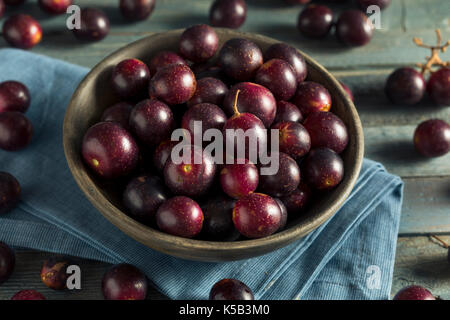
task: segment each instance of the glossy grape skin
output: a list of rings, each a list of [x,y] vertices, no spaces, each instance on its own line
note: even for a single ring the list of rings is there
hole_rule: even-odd
[[[161,173],[163,172],[165,164],[166,164],[167,160],[171,155],[172,150],[174,146],[178,144],[178,142],[176,141],[166,140],[162,142],[161,142],[157,148],[155,150],[153,156],[153,163],[157,170]]]
[[[284,122],[280,122],[273,125],[271,129],[279,129],[279,150],[282,152],[287,154],[296,160],[299,160],[309,152],[311,147],[311,138],[308,132],[302,124],[295,122],[288,121]]]
[[[0,112],[11,111],[16,111],[24,113],[28,110],[31,100],[30,94],[28,89],[23,83],[16,81],[7,81],[0,83]]]
[[[332,102],[331,95],[325,87],[320,84],[314,82],[306,81],[298,85],[297,91],[292,101],[299,109],[302,115],[306,117],[313,112],[321,111],[328,112],[331,108]]]
[[[259,180],[260,178],[259,190],[264,193],[269,195],[273,197],[280,197],[285,196],[291,193],[296,190],[300,182],[301,176],[300,170],[295,160],[286,154],[282,152],[278,153],[279,169],[275,174],[271,175],[266,175],[260,174]],[[267,167],[270,165],[262,165],[261,168]]]
[[[192,98],[196,90],[196,79],[194,74],[190,68],[186,65],[180,64],[172,64],[161,69],[155,74],[151,80],[149,89],[150,97],[154,97],[162,100],[168,104],[171,105],[183,104]]]
[[[273,59],[264,63],[258,70],[255,76],[255,82],[265,87],[270,90],[277,100],[288,100],[295,94],[297,87],[297,80],[295,72],[289,63],[283,60],[279,59]]]
[[[214,29],[207,25],[203,24],[199,24],[190,27],[185,30],[182,34],[180,38],[179,47],[179,52],[187,59],[195,63],[203,62],[209,59],[214,56],[218,49],[219,45],[219,39]]]
[[[196,90],[191,99],[187,102],[187,106],[190,107],[202,103],[209,103],[221,106],[225,97],[228,92],[228,87],[220,80],[215,78],[209,77],[204,77],[206,78],[198,79],[197,82]]]
[[[152,222],[157,210],[162,203],[168,199],[168,193],[163,182],[159,177],[155,176],[141,175],[131,180],[126,187],[123,194],[123,204],[128,210],[127,212],[134,218],[139,221],[148,224]]]
[[[322,5],[310,5],[303,10],[300,14],[298,18],[297,27],[302,34],[308,37],[315,38],[322,38],[328,35],[330,31],[333,24],[333,13],[329,7]]]
[[[277,203],[280,209],[281,213],[281,219],[279,229],[275,232],[279,232],[285,229],[287,223],[288,217],[288,213],[287,208],[282,201],[278,198],[274,198],[274,199]]]
[[[152,13],[156,4],[156,0],[120,0],[119,7],[121,13],[127,20],[134,21],[138,21],[147,19]]]
[[[343,12],[339,17],[336,24],[336,34],[339,40],[348,46],[356,47],[365,45],[369,43],[373,35],[374,28],[371,22],[368,18],[363,12],[359,10],[354,9],[352,10],[348,10]]]
[[[161,69],[170,65],[177,64],[187,65],[186,61],[180,56],[174,52],[170,51],[161,51],[151,59],[148,65],[151,75],[155,75],[154,74]]]
[[[275,123],[286,121],[289,121],[301,123],[304,121],[303,116],[299,109],[298,110],[297,106],[289,102],[283,101],[278,101],[277,104],[277,111],[276,116],[274,120],[274,124]]]
[[[293,192],[286,196],[280,198],[280,201],[285,205],[289,215],[294,215],[296,216],[305,209],[310,202],[312,196],[312,192],[310,188],[304,183],[300,181],[298,188]]]
[[[106,37],[109,32],[110,28],[110,23],[107,15],[101,10],[94,8],[82,8],[81,11],[81,24],[80,29],[73,29],[75,37],[81,40],[88,41],[99,41]]]
[[[38,2],[40,7],[45,11],[48,13],[53,14],[62,14],[66,13],[67,8],[73,4],[73,0],[39,0]]]
[[[254,296],[250,288],[242,282],[238,280],[234,279],[223,279],[216,283],[212,288],[209,295],[209,300],[254,300]]]
[[[263,55],[258,45],[247,39],[235,38],[229,40],[224,44],[219,53],[219,63],[223,71],[230,77],[238,81],[247,81],[252,79],[255,75],[257,71],[263,64]]]
[[[134,106],[127,102],[119,102],[107,108],[103,113],[101,117],[101,122],[115,122],[120,124],[124,129],[128,130],[130,129],[129,122],[130,114]]]
[[[303,123],[311,138],[311,148],[318,148],[325,147],[331,149],[338,153],[343,152],[347,146],[349,141],[349,135],[346,126],[340,118],[332,113],[328,112],[315,112],[310,114]]]
[[[11,151],[15,151],[20,150],[26,147],[31,141],[33,134],[33,128],[32,124],[22,113],[13,111],[15,112],[6,112],[0,113],[0,148],[4,150]]]
[[[148,284],[146,276],[137,268],[129,264],[122,263],[122,264],[115,265],[104,274],[102,281],[102,291],[103,295],[106,300],[145,300],[148,288]]]
[[[175,126],[174,116],[170,108],[164,103],[155,99],[146,99],[137,104],[131,111],[129,123],[132,131],[138,138],[142,142],[149,146],[155,146],[159,144],[170,137]]]
[[[18,203],[20,199],[21,193],[21,187],[19,183],[16,178],[12,175],[6,172],[0,172],[0,215],[5,214],[15,208]]]
[[[423,97],[426,89],[425,81],[423,77],[419,72],[412,68],[408,67],[403,67],[405,68],[400,68],[391,73],[386,82],[385,88],[385,92],[390,101],[396,104],[403,104],[410,105],[418,103]]]
[[[253,239],[266,237],[274,233],[279,229],[281,222],[281,210],[276,201],[270,196],[260,193],[251,193],[237,201],[233,210],[233,222],[237,230],[243,235],[248,238]]]
[[[5,11],[5,4],[3,0],[0,0],[0,20],[3,16]]]
[[[138,163],[139,148],[133,137],[119,124],[112,122],[101,122],[88,129],[83,139],[82,146],[82,156],[84,161],[98,176],[111,179],[120,177],[128,174],[135,169]]]
[[[245,0],[215,0],[210,8],[209,17],[210,24],[215,27],[229,28],[236,29],[240,27],[245,21],[247,16],[247,6]]]
[[[46,298],[39,292],[35,290],[22,290],[18,292],[11,297],[11,300],[46,300]]]
[[[410,286],[409,286],[402,289],[394,296],[393,300],[436,300],[436,299],[429,290],[426,289],[420,286],[414,285]]]
[[[112,71],[111,82],[113,90],[122,98],[127,99],[136,100],[144,96],[150,80],[150,72],[145,63],[138,59],[126,59],[117,64]]]
[[[450,67],[445,67],[447,68],[442,68],[437,71],[432,73],[428,81],[427,86],[427,91],[431,98],[437,105],[444,106],[450,106]]]
[[[450,125],[446,122],[442,120],[438,119],[431,119],[421,123],[416,129],[414,135],[414,144],[417,151],[421,154],[427,157],[437,157],[442,156],[446,154],[450,151]]]
[[[302,82],[306,79],[307,73],[307,66],[305,60],[301,54],[299,53],[297,49],[287,44],[283,43],[277,43],[270,46],[266,51],[264,55],[264,60],[267,61],[273,59],[279,59],[287,61],[291,65],[293,69],[296,72],[298,84]]]
[[[206,193],[213,184],[216,171],[216,166],[210,154],[203,152],[203,148],[196,146],[190,146],[189,151],[190,158],[189,162],[182,161],[180,164],[176,164],[171,157],[167,159],[164,169],[164,179],[167,186],[175,195],[195,196],[200,196]],[[202,160],[200,163],[196,163],[195,158],[197,157]]]
[[[67,280],[69,276],[67,269],[69,266],[74,264],[71,260],[65,257],[52,257],[52,258],[45,260],[42,267],[40,275],[42,282],[49,288],[56,290],[63,290],[67,288]]]
[[[340,81],[339,82],[340,84],[345,91],[348,95],[350,99],[350,100],[354,101],[354,96],[352,90],[344,83]]]
[[[29,15],[23,14],[17,14],[9,17],[4,23],[2,29],[3,37],[11,46],[16,47],[22,49],[30,49],[36,45],[41,41],[42,37],[42,30],[41,26],[38,21]]]
[[[176,196],[163,203],[159,208],[156,215],[157,225],[163,232],[180,237],[191,238],[197,235],[201,232],[204,218],[203,212],[197,202],[185,196]]]
[[[238,159],[235,164],[228,164],[224,166],[220,173],[220,182],[223,190],[226,194],[232,198],[237,199],[241,198],[253,192],[257,189],[259,181],[259,176],[257,167],[252,163],[245,159],[245,163],[241,165]]]
[[[302,163],[302,173],[308,185],[318,190],[330,190],[337,186],[342,180],[344,176],[344,163],[340,156],[332,150],[327,148],[319,148],[317,149],[313,149]]]
[[[14,251],[6,244],[2,242],[0,242],[0,285],[9,279],[12,274],[14,270],[16,260]]]
[[[236,241],[240,236],[239,232],[235,228],[232,219],[232,213],[236,200],[220,195],[209,200],[206,205],[202,208],[204,215],[203,225],[201,234],[206,240],[219,241]]]
[[[187,110],[183,116],[182,121],[181,127],[189,131],[193,140],[194,138],[194,134],[195,122],[201,122],[202,126],[202,132],[201,130],[202,137],[206,130],[211,129],[217,129],[221,132],[227,120],[227,118],[223,110],[216,105],[208,103],[203,103],[192,106]],[[195,143],[192,139],[191,143]]]
[[[223,109],[228,116],[235,114],[233,109],[236,95],[238,90],[239,90],[238,102],[237,103],[238,111],[244,113],[249,113],[253,114],[261,120],[266,128],[269,128],[275,118],[277,109],[276,110],[277,105],[276,100],[272,93],[266,88],[258,84],[247,82],[243,82],[235,85],[231,88],[225,97],[223,103]]]
[[[372,5],[376,5],[377,6],[382,10],[389,6],[391,2],[391,0],[358,0],[357,2],[363,11],[366,12],[368,7]]]

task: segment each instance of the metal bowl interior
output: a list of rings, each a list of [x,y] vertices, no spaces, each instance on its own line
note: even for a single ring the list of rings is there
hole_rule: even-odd
[[[111,92],[109,79],[112,68],[120,61],[127,58],[137,58],[147,62],[158,52],[164,50],[177,50],[181,29],[149,36],[128,45],[107,57],[95,67],[91,71],[79,85],[70,102],[66,112],[63,130],[63,142],[67,162],[76,182],[94,206],[113,224],[132,238],[151,248],[170,255],[190,260],[209,261],[227,261],[244,259],[265,254],[287,245],[311,232],[333,216],[349,195],[356,182],[362,165],[364,144],[361,122],[353,104],[335,78],[324,68],[304,53],[299,52],[304,56],[308,66],[308,79],[322,84],[329,90],[333,98],[332,111],[342,119],[348,128],[350,139],[348,147],[342,154],[345,167],[345,177],[337,188],[324,195],[321,201],[313,204],[308,210],[292,220],[284,231],[265,238],[260,239],[232,242],[215,242],[181,238],[164,233],[140,223],[125,214],[121,202],[121,191],[114,186],[99,180],[84,165],[81,156],[81,144],[83,136],[87,129],[98,121],[104,109],[118,100]],[[278,41],[267,37],[224,29],[216,29],[221,45],[229,39],[239,37],[247,38],[258,44],[263,51]]]

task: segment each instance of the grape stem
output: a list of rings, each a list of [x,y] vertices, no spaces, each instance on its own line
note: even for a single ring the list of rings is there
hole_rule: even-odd
[[[443,240],[435,235],[430,235],[430,237],[436,240],[444,246],[444,248],[448,249],[449,247],[449,245]]]
[[[238,110],[237,106],[238,98],[240,92],[239,88],[236,93],[235,99],[233,107],[233,112],[234,110],[235,115],[239,115],[241,113]]]
[[[436,65],[443,67],[450,66],[450,61],[446,62],[442,61],[439,56],[439,52],[444,53],[449,45],[450,47],[450,41],[448,41],[442,45],[442,37],[440,29],[435,30],[437,37],[437,46],[424,45],[422,40],[414,36],[413,41],[417,46],[431,50],[431,57],[426,57],[427,63],[418,63],[417,65],[421,70],[422,76],[427,72],[431,72],[431,68]]]

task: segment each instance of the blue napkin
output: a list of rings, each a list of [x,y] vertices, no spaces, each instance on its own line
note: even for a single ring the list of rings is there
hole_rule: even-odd
[[[402,200],[402,181],[397,177],[387,173],[380,164],[369,160],[364,160],[363,168],[355,188],[345,204],[332,219],[304,238],[273,253],[243,261],[224,263],[204,263],[181,260],[152,250],[131,239],[107,221],[88,201],[75,183],[67,166],[62,147],[62,125],[66,107],[74,90],[88,70],[84,68],[53,59],[14,49],[1,49],[0,54],[0,81],[17,80],[26,84],[31,92],[32,104],[27,114],[34,126],[35,131],[32,143],[21,152],[0,152],[0,170],[9,172],[18,178],[23,188],[22,200],[16,209],[0,218],[0,240],[14,246],[65,254],[112,263],[126,262],[137,266],[146,273],[158,290],[172,299],[207,299],[210,289],[215,282],[223,278],[237,278],[251,287],[257,299],[388,299],[390,293],[397,236]]]

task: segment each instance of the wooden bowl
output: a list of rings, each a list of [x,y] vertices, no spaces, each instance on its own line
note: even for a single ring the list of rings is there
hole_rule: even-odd
[[[126,46],[106,58],[95,67],[79,85],[72,98],[66,112],[63,130],[63,138],[65,153],[69,167],[78,185],[96,208],[113,224],[125,233],[148,247],[170,255],[191,260],[210,261],[227,261],[244,259],[265,254],[285,246],[309,233],[333,216],[349,195],[358,177],[363,159],[363,133],[359,117],[353,104],[335,78],[324,68],[308,56],[302,53],[308,65],[308,79],[323,84],[329,91],[333,98],[332,111],[344,121],[348,129],[350,137],[349,145],[342,155],[345,166],[345,177],[337,188],[323,196],[321,201],[312,205],[310,209],[291,222],[284,231],[265,238],[260,239],[232,242],[215,242],[189,239],[173,236],[141,224],[125,214],[121,202],[121,190],[112,189],[96,178],[84,165],[81,155],[81,145],[84,134],[90,126],[98,122],[104,109],[117,101],[115,96],[111,94],[110,79],[111,69],[120,61],[129,58],[137,58],[147,62],[157,53],[163,50],[172,50],[177,51],[179,38],[183,30],[176,30],[150,36]],[[250,39],[259,45],[263,51],[278,41],[267,37],[223,29],[216,29],[221,44],[230,39],[238,37]]]

